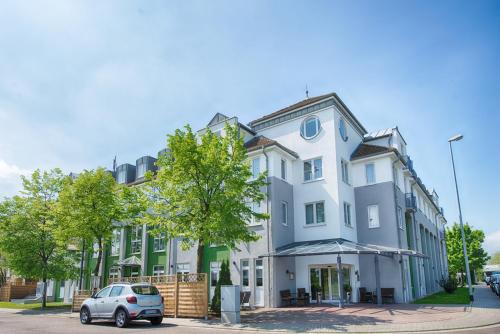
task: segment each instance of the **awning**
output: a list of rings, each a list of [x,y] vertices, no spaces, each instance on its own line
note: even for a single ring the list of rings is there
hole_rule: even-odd
[[[128,258],[118,262],[117,264],[121,266],[138,267],[142,266],[142,260],[135,256],[132,256]]]
[[[276,251],[260,257],[291,257],[316,255],[339,254],[371,254],[387,256],[402,255],[426,258],[427,256],[421,253],[412,250],[395,248],[377,245],[359,243],[350,241],[342,238],[336,238],[334,239],[329,239],[309,241],[291,243],[287,245],[277,248]]]

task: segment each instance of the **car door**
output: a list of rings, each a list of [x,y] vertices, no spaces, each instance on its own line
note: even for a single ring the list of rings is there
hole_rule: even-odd
[[[106,287],[98,292],[94,297],[95,313],[91,315],[94,317],[103,317],[103,315],[105,311],[105,308],[104,310],[106,300],[109,295],[111,288],[112,287]]]
[[[114,312],[116,308],[119,304],[120,299],[119,301],[120,295],[121,295],[124,288],[123,286],[113,286],[110,291],[109,296],[104,298],[104,302],[102,305],[102,312],[101,317],[110,318],[112,317]]]

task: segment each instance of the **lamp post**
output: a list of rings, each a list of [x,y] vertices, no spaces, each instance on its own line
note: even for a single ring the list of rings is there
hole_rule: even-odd
[[[472,289],[470,273],[466,242],[463,223],[462,215],[461,210],[461,206],[458,188],[454,160],[452,145],[452,142],[458,141],[463,139],[463,135],[458,134],[452,137],[448,140],[450,149],[454,177],[456,192],[457,199],[459,212],[459,217],[461,233],[462,240],[463,246],[463,250],[465,261],[465,265],[467,281],[470,301],[474,300]]]

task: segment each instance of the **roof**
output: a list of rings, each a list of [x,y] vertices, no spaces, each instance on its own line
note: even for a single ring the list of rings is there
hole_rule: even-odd
[[[341,238],[336,238],[334,239],[330,239],[296,242],[277,248],[276,251],[269,254],[263,257],[286,257],[307,256],[316,255],[339,254],[366,254],[390,256],[400,254],[398,255],[403,255],[419,257],[428,257],[425,255],[412,250],[395,248],[377,245],[367,244],[354,242]]]
[[[244,145],[248,152],[251,152],[262,148],[263,147],[277,146],[278,147],[296,158],[298,158],[298,154],[295,152],[285,147],[277,142],[278,141],[273,140],[261,135],[260,135],[253,138],[244,144]]]
[[[394,149],[392,148],[376,145],[372,145],[361,143],[355,150],[352,154],[351,156],[351,160],[353,160],[371,156],[394,151]]]
[[[365,134],[363,139],[367,141],[385,137],[390,136],[392,135],[394,128],[386,128],[388,129],[384,129],[373,132],[366,134]]]
[[[141,266],[142,264],[141,259],[135,256],[132,256],[128,258],[121,261],[118,261],[118,265],[128,266],[132,267]]]
[[[297,109],[313,103],[318,102],[324,99],[331,97],[335,95],[335,93],[328,93],[330,94],[326,94],[314,97],[309,98],[296,103],[284,108],[270,114],[264,116],[251,122],[250,121],[250,125],[269,119],[285,113],[289,111]]]

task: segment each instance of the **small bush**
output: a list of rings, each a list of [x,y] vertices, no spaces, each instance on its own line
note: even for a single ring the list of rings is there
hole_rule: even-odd
[[[451,278],[453,277],[447,277],[449,278],[444,279],[446,278],[441,279],[438,283],[446,292],[450,294],[454,292],[457,288],[458,285],[456,279]]]
[[[221,311],[221,285],[233,285],[230,277],[229,262],[227,261],[222,261],[219,277],[214,293],[211,304],[211,311],[219,315]]]

